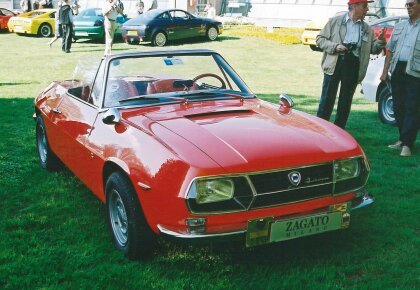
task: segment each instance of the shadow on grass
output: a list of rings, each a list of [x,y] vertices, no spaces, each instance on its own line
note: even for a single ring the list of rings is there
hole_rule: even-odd
[[[40,83],[38,82],[13,82],[1,83],[0,81],[0,86],[9,86],[24,85],[36,83]]]

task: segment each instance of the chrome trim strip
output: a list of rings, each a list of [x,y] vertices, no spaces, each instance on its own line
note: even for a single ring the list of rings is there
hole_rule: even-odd
[[[146,190],[150,190],[152,188],[150,186],[146,184],[141,182],[137,182],[137,185],[141,187]]]
[[[359,209],[372,204],[375,202],[375,198],[371,194],[367,193],[362,198],[362,199],[361,203],[351,209],[354,210]]]
[[[300,186],[298,186],[294,188],[292,188],[276,191],[260,193],[257,194],[257,196],[261,196],[274,194],[284,192],[286,192],[299,189],[313,188],[315,187],[328,185],[333,184],[333,182],[330,182],[326,183],[311,185],[298,187]]]
[[[233,232],[216,233],[206,234],[207,233],[201,234],[196,233],[186,234],[178,233],[167,229],[162,226],[163,225],[158,224],[157,226],[160,232],[167,235],[178,238],[184,238],[188,239],[193,238],[205,238],[216,237],[233,235],[242,234],[246,233],[246,230],[237,231]]]

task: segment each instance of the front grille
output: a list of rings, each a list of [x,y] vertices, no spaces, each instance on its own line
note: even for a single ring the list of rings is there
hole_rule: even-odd
[[[290,169],[281,171],[255,174],[249,176],[252,183],[256,191],[256,196],[250,208],[258,208],[296,202],[311,199],[332,195],[333,191],[333,163],[328,163],[307,167]],[[290,180],[289,175],[294,173],[300,175],[300,181],[295,183]]]

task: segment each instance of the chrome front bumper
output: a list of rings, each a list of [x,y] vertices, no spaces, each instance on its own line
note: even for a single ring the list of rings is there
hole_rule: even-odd
[[[216,238],[220,237],[220,238],[228,236],[235,236],[245,234],[247,231],[247,229],[237,231],[227,232],[216,233],[194,232],[195,231],[189,232],[182,232],[182,233],[170,230],[159,224],[157,227],[161,233],[175,238],[188,239],[212,238]],[[364,195],[352,200],[352,210],[356,210],[365,207],[374,203],[376,199],[370,194],[366,192]]]

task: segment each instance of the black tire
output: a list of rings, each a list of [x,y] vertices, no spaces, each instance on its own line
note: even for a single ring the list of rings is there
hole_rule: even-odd
[[[52,35],[52,30],[51,26],[47,23],[43,23],[39,28],[38,33],[39,36],[46,37],[51,37]]]
[[[162,31],[157,31],[153,36],[152,41],[152,45],[155,46],[162,47],[166,45],[168,39],[166,34]]]
[[[44,122],[41,116],[37,116],[36,123],[36,142],[38,154],[39,159],[41,167],[47,170],[52,171],[56,171],[61,168],[61,162],[49,147],[47,135],[45,127]]]
[[[310,45],[311,50],[314,51],[322,51],[318,46],[314,45]]]
[[[394,115],[392,95],[389,89],[385,85],[381,90],[379,94],[378,103],[378,111],[379,119],[385,124],[391,125],[395,125],[396,123]]]
[[[151,256],[156,244],[155,236],[149,227],[146,221],[136,194],[134,189],[131,183],[126,176],[119,172],[114,172],[109,177],[106,183],[106,198],[107,220],[113,239],[114,243],[118,250],[122,252],[125,256],[131,260],[143,259]]]
[[[206,37],[211,41],[213,41],[217,39],[218,35],[218,31],[216,27],[212,26],[211,26],[207,29],[206,33]]]

